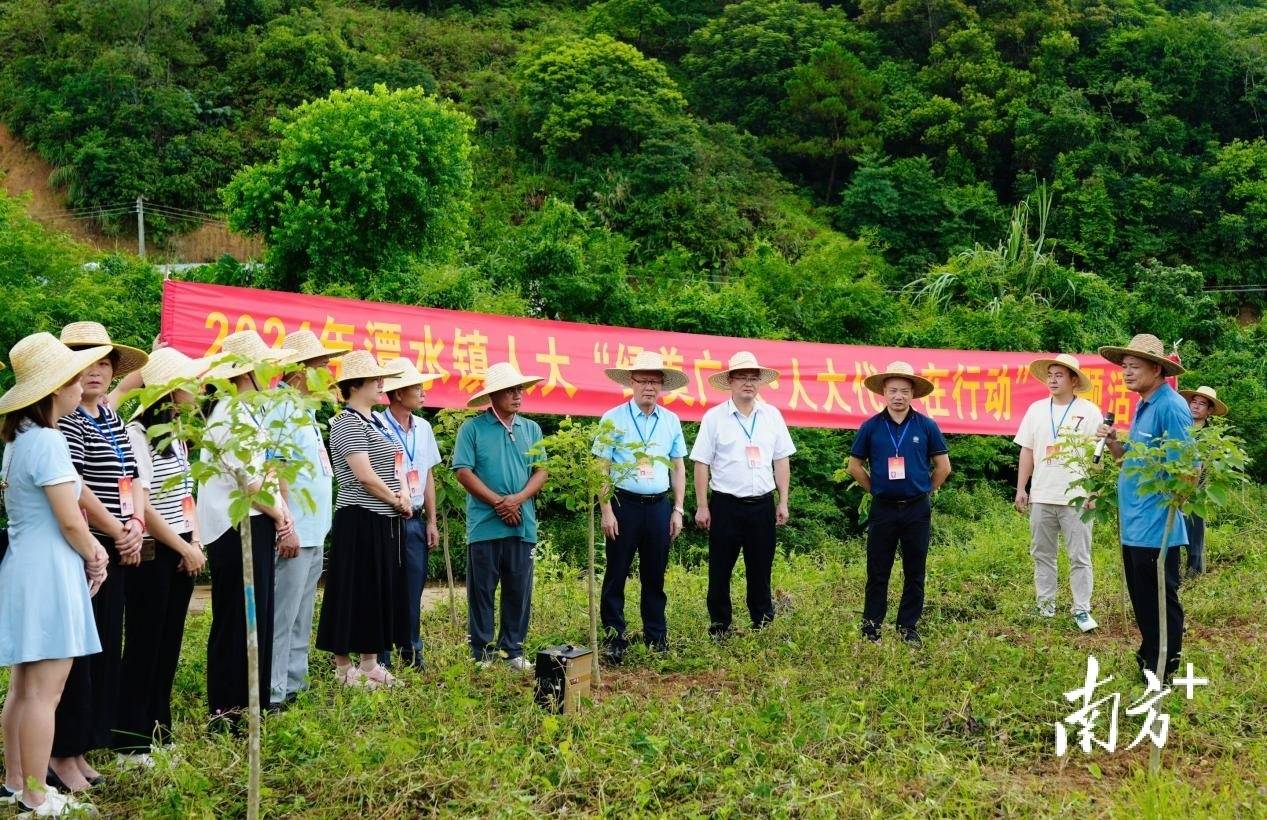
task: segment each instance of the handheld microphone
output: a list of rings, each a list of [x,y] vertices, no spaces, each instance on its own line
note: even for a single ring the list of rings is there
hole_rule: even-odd
[[[1108,439],[1108,435],[1097,442],[1094,449],[1093,464],[1099,464]],[[1111,427],[1115,421],[1115,415],[1112,411],[1105,413],[1103,423]],[[1113,435],[1112,430],[1109,435]]]

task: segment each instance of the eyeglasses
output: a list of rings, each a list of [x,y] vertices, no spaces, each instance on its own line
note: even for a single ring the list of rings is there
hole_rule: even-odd
[[[663,379],[643,379],[631,378],[631,381],[635,384],[642,386],[654,386],[659,387],[663,385]]]
[[[758,375],[751,375],[743,376],[733,375],[729,377],[733,381],[747,383],[757,383],[761,381],[761,377]]]

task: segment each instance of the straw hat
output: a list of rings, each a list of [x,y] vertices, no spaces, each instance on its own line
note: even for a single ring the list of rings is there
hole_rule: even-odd
[[[730,358],[727,369],[709,377],[709,384],[721,390],[730,390],[729,374],[738,370],[758,370],[761,382],[767,384],[777,379],[779,375],[776,370],[760,366],[755,355],[748,351],[739,351]]]
[[[419,372],[413,362],[403,356],[392,360],[387,363],[388,368],[400,370],[400,375],[386,380],[383,387],[384,393],[389,393],[393,391],[417,385],[427,386],[433,381],[440,378],[440,374]]]
[[[1077,383],[1074,389],[1076,393],[1084,393],[1092,390],[1092,383],[1090,379],[1082,370],[1076,357],[1069,354],[1061,353],[1054,357],[1037,359],[1029,365],[1029,371],[1038,380],[1045,381],[1047,377],[1050,366],[1059,365],[1068,369],[1073,372],[1077,379]]]
[[[383,379],[400,376],[402,372],[401,368],[391,366],[394,362],[385,367],[379,365],[373,354],[365,350],[356,350],[348,353],[343,357],[337,382],[341,382],[358,379]]]
[[[891,378],[900,378],[911,382],[913,386],[913,398],[922,398],[934,391],[934,384],[929,380],[916,374],[912,366],[904,361],[896,361],[889,364],[885,371],[867,377],[863,383],[866,388],[876,394],[883,395],[885,382]]]
[[[1190,402],[1194,396],[1201,396],[1208,400],[1213,406],[1210,414],[1218,416],[1225,416],[1229,409],[1227,404],[1217,398],[1217,394],[1214,388],[1203,385],[1195,390],[1180,390],[1179,393],[1186,401]]]
[[[141,368],[142,381],[146,387],[166,385],[176,381],[186,381],[198,379],[208,370],[210,359],[206,358],[193,359],[173,348],[165,347],[154,351],[145,366]],[[133,421],[140,417],[145,410],[166,398],[171,390],[148,401],[138,400],[137,408],[128,421]]]
[[[110,353],[111,346],[101,345],[76,351],[71,349],[46,331],[27,336],[16,343],[9,352],[15,378],[15,385],[0,397],[0,415],[4,415],[33,405],[74,379],[88,367]]]
[[[1159,338],[1151,334],[1136,334],[1126,347],[1108,346],[1100,347],[1098,351],[1101,356],[1114,364],[1121,365],[1125,356],[1129,355],[1144,359],[1161,365],[1163,374],[1167,376],[1177,376],[1186,372],[1182,366],[1166,357],[1163,344]]]
[[[217,363],[206,374],[208,378],[231,379],[255,370],[263,362],[277,362],[294,352],[288,348],[278,349],[269,348],[255,330],[242,330],[229,335],[222,342],[222,351],[213,358]]]
[[[660,373],[663,379],[663,390],[675,390],[685,386],[689,383],[689,379],[683,371],[665,366],[662,355],[657,352],[649,350],[642,350],[635,358],[628,368],[609,368],[604,371],[608,378],[625,387],[634,388],[632,380],[632,373],[656,371]]]
[[[491,394],[506,389],[518,386],[528,386],[544,380],[540,377],[525,376],[519,372],[515,366],[507,362],[499,362],[489,367],[484,376],[485,385],[483,390],[473,395],[468,401],[468,407],[479,407],[491,402]]]
[[[79,349],[104,345],[113,349],[118,355],[118,362],[113,375],[118,378],[142,367],[148,359],[148,354],[137,348],[113,343],[106,328],[100,323],[88,321],[69,323],[61,331],[60,338],[61,342],[72,349]]]
[[[292,352],[279,361],[283,365],[290,365],[303,363],[315,359],[324,357],[335,358],[345,355],[348,351],[339,349],[328,348],[321,344],[317,337],[311,330],[302,329],[291,333],[287,334],[284,340],[286,347]]]

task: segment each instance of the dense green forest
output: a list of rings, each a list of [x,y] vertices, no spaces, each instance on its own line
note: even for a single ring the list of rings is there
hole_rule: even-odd
[[[730,335],[905,346],[1084,351],[1146,331],[1181,344],[1190,384],[1212,383],[1233,407],[1231,422],[1247,432],[1267,424],[1267,335],[1258,319],[1267,296],[1261,245],[1267,234],[1267,3],[1055,0],[808,3],[791,0],[698,0],[323,2],[300,0],[14,0],[0,4],[0,118],[55,166],[54,179],[73,207],[131,201],[139,194],[175,207],[224,213],[236,228],[266,238],[266,265],[248,269],[227,259],[194,275],[216,281],[457,308]],[[113,258],[93,272],[79,269],[85,253],[33,225],[10,200],[1,208],[0,295],[11,308],[0,324],[2,347],[32,329],[93,314],[131,342],[146,342],[156,326],[158,281],[137,261]],[[832,476],[851,434],[800,430],[802,501],[827,530],[841,525]],[[953,445],[959,481],[1012,482],[1016,453],[1006,439],[961,437]],[[1267,442],[1250,435],[1257,477],[1267,476]],[[160,235],[187,227],[160,214],[150,227]]]

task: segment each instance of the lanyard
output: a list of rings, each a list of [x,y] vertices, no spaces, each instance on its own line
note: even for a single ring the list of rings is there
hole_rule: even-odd
[[[636,432],[637,432],[643,444],[645,450],[650,450],[650,443],[653,438],[659,419],[658,414],[653,414],[653,421],[650,430],[646,436],[643,436],[641,429],[633,412],[631,405],[626,405],[628,411]]]
[[[891,427],[891,420],[886,417],[886,422],[885,426],[895,451],[895,456],[900,456],[900,447],[907,433],[912,425],[910,416],[908,414],[907,423],[898,426],[901,428],[901,434],[898,438],[894,439]]]
[[[494,408],[490,406],[490,411],[507,432],[511,442],[515,442],[515,437],[513,429],[513,421],[509,424],[503,421],[500,416]]]
[[[755,407],[752,414],[752,421],[750,427],[745,427],[737,410],[732,411],[732,415],[745,434],[750,443],[755,430],[757,419],[757,413]]]
[[[88,414],[82,406],[76,409],[82,416],[92,423],[103,440],[108,439],[111,446],[119,460],[121,467],[126,467],[126,462],[123,449],[116,436],[112,426],[108,421],[104,425],[95,418]],[[102,408],[102,415],[104,418],[108,411]]]
[[[385,411],[383,415],[392,429],[395,436],[400,442],[411,467],[413,466],[415,460],[416,446],[417,442],[413,432],[413,427],[412,422],[408,435],[409,443],[406,443],[406,431],[395,420],[389,411]]]
[[[1054,399],[1052,399],[1049,408],[1049,417],[1052,427],[1052,437],[1054,442],[1059,436],[1059,430],[1063,425],[1073,405],[1072,399],[1065,409],[1059,424],[1056,423],[1054,415]]]

